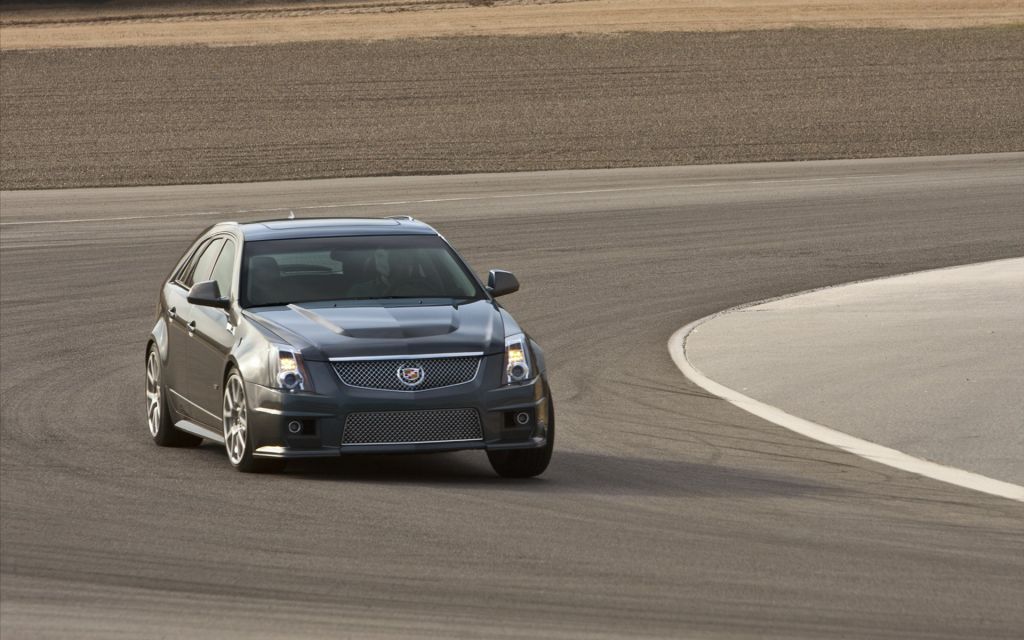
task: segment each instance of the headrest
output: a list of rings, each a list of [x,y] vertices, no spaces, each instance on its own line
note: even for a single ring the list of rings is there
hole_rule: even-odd
[[[273,257],[267,256],[256,256],[251,259],[249,271],[250,281],[256,279],[268,279],[280,277],[280,269],[277,261]]]

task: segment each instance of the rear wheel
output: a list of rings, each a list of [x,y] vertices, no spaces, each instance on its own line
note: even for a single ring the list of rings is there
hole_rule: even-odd
[[[166,402],[162,380],[162,372],[159,354],[156,346],[151,346],[147,355],[146,370],[146,396],[147,422],[150,433],[155,443],[160,446],[177,447],[194,447],[202,444],[202,438],[180,431],[174,427]]]
[[[547,396],[548,416],[547,442],[544,447],[533,449],[498,451],[487,451],[488,458],[495,472],[502,477],[513,478],[524,478],[537,476],[543,473],[549,465],[552,456],[555,437],[555,419],[553,402],[551,396],[550,390],[545,384],[545,392]]]
[[[229,461],[236,470],[249,473],[274,472],[282,470],[286,461],[278,459],[258,459],[254,457],[248,422],[248,406],[244,383],[239,373],[232,369],[224,386],[223,407],[222,417],[225,448]]]

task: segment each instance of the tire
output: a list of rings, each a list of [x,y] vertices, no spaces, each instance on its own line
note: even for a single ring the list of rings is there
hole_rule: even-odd
[[[223,388],[222,419],[225,449],[230,463],[236,470],[246,473],[265,473],[278,472],[284,469],[286,461],[279,459],[258,459],[253,456],[252,440],[249,436],[248,422],[249,408],[246,395],[244,382],[237,370],[232,369],[227,377]]]
[[[488,451],[487,455],[493,469],[499,476],[507,478],[526,478],[538,476],[544,472],[550,463],[553,451],[555,436],[555,417],[554,406],[549,387],[545,383],[545,390],[548,400],[548,434],[547,441],[544,447],[535,449],[496,451]]]
[[[151,437],[158,446],[171,447],[196,447],[202,443],[202,438],[179,430],[174,427],[167,404],[162,378],[162,370],[159,353],[156,347],[151,345],[147,353],[146,368],[146,379],[147,423]]]

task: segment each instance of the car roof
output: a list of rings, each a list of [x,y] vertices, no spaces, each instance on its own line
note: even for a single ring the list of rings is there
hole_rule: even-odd
[[[238,224],[238,228],[246,241],[339,236],[402,235],[440,235],[432,227],[409,216],[396,216],[385,218],[303,218],[269,220]]]

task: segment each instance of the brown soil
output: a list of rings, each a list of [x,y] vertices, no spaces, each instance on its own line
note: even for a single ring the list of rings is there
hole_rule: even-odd
[[[967,30],[796,30],[719,33],[632,34],[627,36],[460,38],[402,41],[312,43],[228,48],[199,47],[76,49],[0,53],[0,187],[9,188],[267,180],[317,177],[658,165],[1024,150],[1024,28],[984,28]]]

